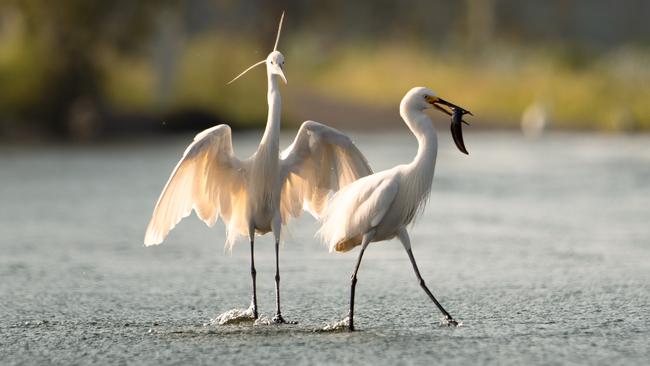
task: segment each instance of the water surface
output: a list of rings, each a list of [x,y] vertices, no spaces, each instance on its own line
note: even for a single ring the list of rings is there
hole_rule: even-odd
[[[78,147],[0,148],[0,364],[190,363],[227,364],[484,364],[647,364],[650,359],[650,137],[553,134],[532,142],[514,133],[470,133],[465,137],[470,156],[461,155],[443,130],[430,204],[411,232],[415,256],[430,288],[453,316],[465,323],[461,328],[438,327],[440,315],[417,284],[406,255],[397,241],[370,245],[359,273],[355,322],[360,332],[313,332],[344,317],[347,312],[349,277],[358,253],[330,254],[313,236],[317,226],[307,215],[289,225],[281,259],[284,318],[300,321],[298,325],[261,325],[203,326],[216,315],[229,309],[248,307],[250,296],[248,245],[242,240],[231,253],[223,251],[225,237],[221,223],[210,230],[194,216],[182,221],[161,246],[143,248],[143,233],[158,193],[191,136],[141,143]],[[406,133],[354,136],[376,171],[411,160],[415,153],[415,139]],[[257,240],[258,300],[262,314],[271,318],[274,310],[274,269],[272,237],[267,235]],[[234,145],[239,157],[252,153],[260,135],[236,134]]]

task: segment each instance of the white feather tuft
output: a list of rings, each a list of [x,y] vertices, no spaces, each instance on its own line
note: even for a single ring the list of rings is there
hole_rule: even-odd
[[[279,41],[282,28],[283,20],[285,13],[283,10],[279,24],[278,30],[275,43],[274,46],[273,51],[276,51],[278,46]]]
[[[262,60],[249,67],[233,79],[225,85],[229,85],[241,77],[249,71],[254,68],[266,62],[266,60]]]

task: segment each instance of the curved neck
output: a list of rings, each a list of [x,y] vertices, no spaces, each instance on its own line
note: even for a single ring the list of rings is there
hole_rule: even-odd
[[[260,147],[265,146],[274,147],[274,149],[279,151],[279,137],[281,113],[281,99],[277,77],[269,72],[267,67],[268,89],[267,98],[269,107],[267,121],[265,131],[260,144]]]
[[[400,114],[409,128],[416,137],[418,141],[418,150],[414,159],[410,165],[417,170],[423,170],[421,172],[432,179],[437,155],[437,137],[435,129],[431,120],[423,111],[403,105],[400,105]]]
[[[406,165],[404,172],[405,177],[404,182],[406,191],[415,198],[412,202],[413,203],[412,212],[418,212],[426,202],[431,189],[434,174],[437,151],[437,136],[431,120],[423,111],[413,108],[400,108],[400,113],[406,123],[418,140],[418,151],[413,161]]]

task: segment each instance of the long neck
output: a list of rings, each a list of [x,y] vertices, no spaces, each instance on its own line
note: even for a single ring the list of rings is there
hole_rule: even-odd
[[[430,174],[433,175],[433,171],[437,155],[437,135],[435,129],[431,120],[423,111],[403,106],[400,110],[400,114],[409,128],[418,140],[418,150],[414,159],[411,163],[414,169],[423,170],[427,170],[431,168]]]
[[[269,180],[275,179],[279,171],[279,144],[281,101],[277,79],[267,71],[268,81],[268,101],[269,109],[265,131],[259,146],[254,156],[253,166],[250,172],[250,179],[249,184],[255,188],[250,190],[250,195],[249,200],[253,212],[266,209],[279,197],[279,193],[273,184],[268,184]]]
[[[281,99],[277,77],[267,71],[268,85],[268,90],[267,97],[269,109],[265,131],[262,140],[260,144],[260,148],[265,147],[271,150],[270,152],[277,156],[279,153],[279,140],[281,111]]]
[[[399,112],[406,123],[418,140],[418,151],[413,161],[407,165],[406,173],[410,176],[409,182],[413,184],[412,191],[422,199],[426,199],[430,191],[434,173],[437,154],[437,136],[431,120],[423,111],[411,108],[402,107]]]

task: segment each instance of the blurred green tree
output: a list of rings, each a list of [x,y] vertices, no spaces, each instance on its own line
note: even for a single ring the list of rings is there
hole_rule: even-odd
[[[11,9],[22,17],[24,36],[34,48],[32,55],[43,58],[41,86],[24,106],[14,106],[18,108],[29,106],[29,111],[20,111],[22,115],[58,135],[77,137],[82,139],[92,137],[101,127],[105,112],[103,108],[101,58],[105,52],[128,52],[134,50],[149,34],[155,19],[155,13],[165,7],[173,4],[175,0],[122,0],[100,1],[76,0],[3,0],[0,4],[0,9]]]

